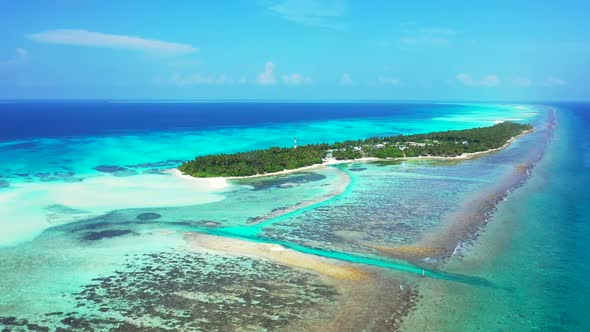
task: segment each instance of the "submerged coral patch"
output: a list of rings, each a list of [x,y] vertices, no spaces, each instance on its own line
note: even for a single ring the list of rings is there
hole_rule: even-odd
[[[33,150],[39,147],[39,144],[36,142],[32,142],[31,140],[31,142],[11,143],[13,144],[0,145],[0,151],[23,150]]]
[[[221,225],[219,222],[211,220],[200,220],[202,221],[197,221],[193,223],[194,225],[198,226],[202,226],[206,227],[215,228],[221,226]]]
[[[102,228],[110,227],[113,224],[109,222],[90,222],[86,223],[74,224],[73,227],[68,227],[71,225],[65,225],[60,228],[69,228],[71,232],[75,232],[88,230],[92,230]]]
[[[183,160],[167,160],[165,161],[157,162],[153,162],[143,163],[131,165],[127,165],[127,167],[134,168],[159,168],[176,166],[181,163],[185,161]]]
[[[147,213],[142,213],[138,215],[137,215],[136,219],[139,220],[153,220],[161,218],[161,215],[157,213],[149,212]]]
[[[273,177],[263,178],[242,180],[241,182],[248,185],[252,186],[255,191],[268,189],[273,188],[289,188],[297,186],[304,183],[319,181],[326,179],[326,175],[315,173],[295,173],[297,174],[286,175],[288,176]]]
[[[120,166],[106,165],[100,165],[93,168],[97,171],[105,173],[113,173],[125,171],[128,170],[125,168]]]
[[[24,324],[40,324],[35,326],[38,330],[85,331],[230,331],[241,330],[246,331],[277,330],[298,319],[308,316],[328,318],[330,305],[335,302],[339,294],[335,287],[324,283],[316,275],[265,261],[248,258],[196,253],[181,251],[133,255],[128,258],[125,269],[94,279],[72,295],[78,310],[71,312],[50,312],[37,317],[0,317],[0,321],[8,329],[20,328]]]
[[[164,175],[169,174],[164,171],[165,170],[155,169],[151,169],[143,171],[144,175],[145,174]]]
[[[131,176],[139,174],[137,171],[133,170],[125,170],[123,171],[111,173],[115,176],[120,177],[124,177]]]
[[[99,240],[106,238],[110,238],[117,237],[133,233],[131,230],[106,230],[102,231],[98,231],[86,233],[82,238],[84,240],[94,241]]]

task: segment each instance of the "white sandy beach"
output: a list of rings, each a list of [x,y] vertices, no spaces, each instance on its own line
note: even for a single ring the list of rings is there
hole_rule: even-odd
[[[199,183],[208,186],[213,189],[218,188],[223,188],[228,186],[227,180],[234,180],[284,175],[334,165],[361,162],[390,161],[401,160],[465,160],[470,159],[505,149],[513,142],[517,139],[534,131],[532,130],[527,130],[516,136],[510,139],[501,147],[484,151],[469,153],[464,153],[458,156],[447,157],[437,156],[424,156],[412,157],[390,158],[382,159],[384,158],[367,157],[345,160],[327,159],[322,163],[294,169],[285,170],[277,172],[259,174],[247,176],[216,177],[210,178],[197,178],[184,174],[177,169],[171,169],[166,171],[178,177],[189,179],[193,181],[199,181]]]
[[[163,172],[173,175],[178,178],[193,182],[196,186],[200,187],[204,187],[210,189],[221,189],[225,188],[229,186],[228,180],[233,178],[225,177],[199,178],[184,174],[176,168],[172,169],[168,169]]]
[[[180,178],[160,175],[142,174],[129,177],[118,177],[111,175],[100,175],[87,178],[80,182],[43,182],[14,184],[11,189],[0,196],[0,215],[11,217],[0,219],[0,226],[3,230],[0,234],[0,246],[10,245],[33,239],[45,229],[57,225],[97,216],[113,210],[129,208],[147,208],[196,205],[223,200],[224,196],[215,192],[216,182],[184,176]]]
[[[260,243],[210,235],[199,233],[186,233],[185,238],[189,247],[194,250],[205,249],[240,256],[244,256],[255,257],[269,260],[280,264],[312,271],[327,277],[344,280],[360,280],[368,277],[368,273],[356,267],[350,265],[313,255],[303,253],[288,249],[276,244]]]

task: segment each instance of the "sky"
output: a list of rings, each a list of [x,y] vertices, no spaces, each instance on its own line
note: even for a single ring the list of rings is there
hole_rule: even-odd
[[[538,1],[467,1],[447,0],[443,1],[263,0],[206,1],[56,0],[0,0],[0,99],[180,99],[203,100],[438,100],[550,101],[590,99],[590,2],[586,0]]]

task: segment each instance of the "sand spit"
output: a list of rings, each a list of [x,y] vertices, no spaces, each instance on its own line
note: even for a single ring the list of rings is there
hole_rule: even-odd
[[[369,274],[359,268],[340,264],[334,261],[316,256],[302,253],[288,249],[276,244],[259,243],[199,233],[188,233],[185,237],[190,249],[204,249],[227,253],[226,254],[247,256],[267,259],[280,264],[312,271],[324,276],[340,280],[361,280],[369,278]]]
[[[377,268],[367,267],[360,268],[350,264],[308,254],[300,253],[275,244],[259,243],[199,233],[186,233],[185,238],[189,248],[196,251],[209,251],[220,252],[232,255],[245,256],[271,260],[273,262],[316,273],[326,282],[336,286],[340,295],[334,307],[324,308],[330,312],[330,319],[311,317],[300,317],[287,326],[283,331],[320,331],[324,332],[349,331],[393,331],[398,329],[404,316],[408,313],[418,300],[414,285],[415,276],[409,276],[410,281],[398,279],[394,273]]]
[[[326,201],[345,192],[351,181],[350,176],[345,172],[339,169],[336,170],[340,173],[339,174],[338,178],[333,181],[332,190],[329,192],[319,197],[313,199],[305,200],[300,202],[295,205],[282,209],[270,212],[262,216],[255,217],[252,221],[248,222],[249,225],[254,225],[262,223],[270,219],[276,218],[294,211],[302,209],[312,205]]]
[[[207,250],[270,260],[277,263],[315,273],[331,284],[337,285],[341,295],[331,320],[321,321],[301,317],[287,327],[285,331],[391,331],[399,329],[404,318],[415,306],[418,300],[417,282],[419,277],[405,275],[399,278],[396,273],[375,268],[355,265],[299,252],[275,244],[259,243],[198,233],[186,234],[187,245],[194,250]],[[449,216],[441,228],[425,235],[423,239],[414,245],[391,247],[367,244],[363,245],[387,256],[399,258],[420,264],[428,264],[424,259],[433,258],[433,262],[444,264],[447,258],[461,251],[462,244],[475,238],[493,212],[497,203],[506,197],[507,193],[525,180],[540,155],[536,154],[530,156],[526,162],[516,167],[514,173],[509,175],[505,180],[464,204],[465,206]],[[429,157],[401,158],[397,160],[430,159],[447,160],[470,159],[506,148],[518,138],[531,132],[527,131],[513,138],[500,148],[477,153],[465,154],[455,157]],[[380,161],[375,158],[362,158],[364,159],[339,161],[310,166],[306,168],[248,177],[272,176],[298,172],[303,170],[343,163]],[[237,177],[223,180],[241,179]]]
[[[210,190],[221,189],[225,188],[229,186],[229,183],[225,180],[227,179],[222,177],[210,178],[199,178],[184,174],[179,170],[175,168],[173,169],[168,169],[164,172],[174,176],[180,179],[193,182],[197,187],[205,188]]]

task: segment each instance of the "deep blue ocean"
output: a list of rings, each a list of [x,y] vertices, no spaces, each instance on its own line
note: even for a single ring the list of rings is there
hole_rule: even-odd
[[[452,109],[454,113],[461,114],[464,108],[471,108],[467,105],[451,105],[447,108],[442,104],[435,108],[432,104],[364,103],[322,103],[307,102],[303,103],[269,102],[124,102],[90,101],[23,101],[12,104],[0,104],[0,140],[12,140],[34,138],[49,138],[108,135],[119,133],[135,133],[161,131],[212,130],[222,127],[261,126],[271,124],[366,118],[381,118],[394,116],[415,121],[429,120],[438,115],[448,115],[447,109]]]
[[[124,102],[64,101],[32,102],[21,101],[13,103],[0,103],[0,171],[7,181],[45,180],[62,176],[64,172],[82,176],[93,173],[97,166],[114,166],[130,168],[140,172],[176,167],[181,161],[205,154],[238,152],[274,146],[291,146],[296,136],[300,144],[331,142],[370,137],[466,128],[489,125],[502,120],[526,121],[535,115],[534,111],[518,105],[455,104],[337,103],[226,102]]]

